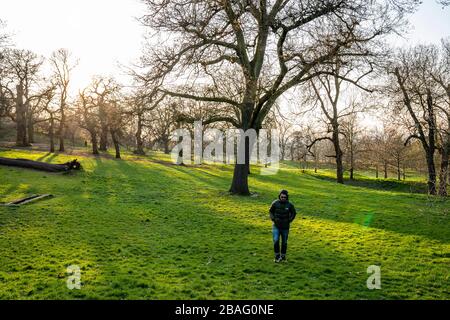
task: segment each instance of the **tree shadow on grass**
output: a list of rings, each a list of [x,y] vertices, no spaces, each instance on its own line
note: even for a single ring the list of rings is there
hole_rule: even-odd
[[[446,201],[437,201],[412,195],[364,192],[364,188],[350,189],[334,184],[315,184],[316,177],[306,180],[300,175],[289,178],[290,174],[281,171],[278,175],[267,177],[252,173],[252,179],[273,183],[277,181],[280,185],[294,191],[294,198],[301,198],[298,208],[302,215],[343,222],[362,224],[379,229],[384,229],[403,234],[422,236],[444,242],[450,242],[450,235],[448,231],[448,215],[450,210]],[[212,199],[203,199],[201,188],[196,187],[199,181],[210,190],[216,190],[213,197],[225,197],[230,200],[245,206],[269,207],[278,190],[276,187],[267,190],[267,186],[257,186],[252,189],[261,193],[261,198],[243,197],[230,197],[226,190],[232,178],[232,174],[214,174],[203,170],[207,168],[188,168],[181,166],[165,166],[158,171],[158,175],[161,179],[165,175],[164,181],[168,182],[167,190],[171,190],[171,186],[178,185],[186,190],[197,189],[196,195],[201,197],[197,199],[193,198],[196,203],[200,201],[216,201]],[[176,192],[169,191],[169,198],[177,196]],[[178,175],[172,175],[170,171],[177,171]],[[302,179],[300,189],[299,188],[298,178]],[[146,170],[151,170],[151,165]],[[144,170],[140,173],[145,174]],[[140,164],[134,164],[133,167]]]
[[[36,159],[36,161],[42,161],[46,158],[52,154],[52,153],[49,152],[45,154]]]
[[[49,157],[45,158],[45,162],[50,163],[51,163],[53,159],[54,159],[59,155],[55,153],[52,153]]]
[[[427,194],[427,186],[426,182],[410,181],[401,181],[390,179],[375,179],[360,177],[360,176],[353,180],[348,179],[348,178],[344,180],[344,184],[352,186],[372,189],[381,191],[398,192],[410,193]],[[304,174],[311,176],[315,178],[336,183],[336,178],[325,175],[318,173],[314,173],[305,171]]]
[[[448,214],[450,214],[450,207],[446,201],[437,201],[419,196],[396,193],[381,193],[366,191],[361,187],[349,189],[335,183],[317,184],[315,176],[292,175],[288,172],[280,171],[277,175],[269,176],[262,176],[256,173],[251,175],[251,179],[271,184],[278,183],[278,188],[282,187],[293,191],[294,201],[298,197],[302,200],[298,203],[299,213],[303,215],[342,222],[361,224],[375,228],[388,230],[403,234],[423,236],[446,243],[450,241],[450,236],[448,226]],[[181,166],[169,166],[159,173],[168,175],[167,180],[171,179],[170,171],[175,170],[190,178],[186,184],[190,190],[199,180],[204,185],[216,190],[215,197],[226,197],[232,201],[240,202],[246,206],[253,206],[266,201],[267,211],[273,197],[277,196],[278,189],[274,187],[268,190],[266,185],[250,188],[261,193],[261,198],[243,197],[230,197],[226,191],[232,178],[232,171],[225,175],[217,175],[204,171],[202,167],[194,168],[188,168]],[[376,187],[368,189],[380,191]],[[182,175],[176,178],[184,179]]]

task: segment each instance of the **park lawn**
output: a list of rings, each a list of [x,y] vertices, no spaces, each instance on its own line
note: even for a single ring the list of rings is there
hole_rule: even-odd
[[[77,156],[85,170],[68,174],[57,174],[0,166],[0,203],[37,193],[52,193],[54,198],[17,207],[0,206],[0,299],[450,299],[450,201],[406,192],[402,188],[387,190],[375,180],[361,186],[339,185],[328,179],[286,165],[274,176],[258,175],[259,168],[253,167],[249,182],[254,195],[250,197],[231,196],[226,191],[231,183],[232,167],[223,165],[173,166],[168,155],[153,153],[145,158],[125,154],[122,161],[103,157]],[[288,189],[298,212],[289,236],[288,263],[273,264],[271,230],[268,208],[281,189]],[[0,150],[0,156],[27,158],[58,163],[70,160],[73,156],[24,151]],[[369,290],[366,285],[367,269],[371,265],[381,266],[381,290]],[[81,269],[81,289],[68,290],[66,267],[77,264]]]

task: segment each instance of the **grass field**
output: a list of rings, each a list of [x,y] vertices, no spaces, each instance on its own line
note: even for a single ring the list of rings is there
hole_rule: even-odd
[[[304,172],[290,166],[283,167],[275,176],[261,176],[256,167],[248,180],[254,195],[250,197],[231,196],[226,192],[231,181],[232,167],[220,165],[205,165],[189,167],[171,165],[167,156],[155,152],[147,157],[124,156],[125,160],[116,160],[103,157],[77,156],[85,170],[69,174],[54,174],[24,169],[0,167],[0,203],[37,193],[52,193],[54,198],[18,207],[0,206],[0,299],[439,299],[450,299],[450,201],[410,192],[413,188],[408,183],[384,182],[366,178],[358,185],[338,185],[332,181],[330,171]],[[288,250],[288,263],[273,264],[271,229],[268,208],[281,189],[288,189],[299,214],[291,227]],[[26,158],[59,163],[74,158],[66,155],[52,155],[42,152],[0,150],[0,156]],[[381,266],[381,290],[370,290],[366,287],[367,269],[371,265]],[[66,267],[77,264],[81,269],[81,289],[68,290]]]

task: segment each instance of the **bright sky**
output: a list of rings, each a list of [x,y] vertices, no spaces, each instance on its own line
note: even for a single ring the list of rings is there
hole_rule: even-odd
[[[144,30],[136,19],[143,14],[145,8],[139,0],[1,0],[0,19],[5,21],[9,32],[13,34],[12,41],[19,48],[29,49],[46,57],[50,56],[53,51],[59,48],[67,48],[78,61],[78,66],[73,70],[72,92],[88,84],[93,75],[112,75],[116,76],[121,72],[117,63],[128,64],[139,57],[141,46],[143,39],[142,34]]]
[[[412,25],[412,28],[409,33],[407,42],[411,44],[420,43],[438,43],[443,38],[450,37],[450,7],[443,8],[442,5],[437,4],[435,0],[424,0],[418,11],[411,17],[410,21]]]
[[[46,57],[50,56],[51,52],[59,48],[68,48],[80,62],[73,73],[72,87],[73,91],[88,84],[91,77],[98,74],[119,76],[118,62],[126,65],[138,58],[143,39],[142,35],[144,30],[136,19],[145,13],[145,6],[138,0],[1,0],[0,19],[6,22],[8,31],[14,34],[13,41],[17,47],[29,49]],[[423,42],[438,42],[441,38],[450,36],[450,8],[443,9],[432,0],[424,0],[419,12],[414,15],[411,21],[413,25],[408,41],[399,39],[397,44]]]

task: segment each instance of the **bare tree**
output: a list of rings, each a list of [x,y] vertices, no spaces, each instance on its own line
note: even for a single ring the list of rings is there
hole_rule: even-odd
[[[313,157],[314,165],[314,172],[317,173],[320,158],[322,153],[327,154],[325,151],[324,144],[319,141],[317,141],[318,137],[322,136],[324,134],[321,132],[319,132],[318,127],[313,125],[311,123],[307,125],[301,130],[304,132],[306,144],[305,145],[307,153]]]
[[[126,114],[124,108],[119,99],[110,99],[110,100],[106,107],[108,127],[110,131],[111,138],[115,149],[115,158],[119,159],[121,158],[120,151],[120,140],[123,135],[123,128],[126,122]]]
[[[344,142],[345,152],[349,169],[349,176],[350,180],[354,180],[354,172],[356,168],[356,159],[359,153],[362,151],[360,147],[360,137],[362,130],[358,122],[358,118],[356,113],[352,113],[347,117],[344,120],[341,125],[341,131],[340,131],[344,138]]]
[[[417,139],[421,142],[426,158],[428,170],[428,192],[432,195],[436,195],[436,173],[434,157],[437,146],[437,130],[435,96],[435,87],[429,74],[433,67],[437,58],[434,48],[423,46],[418,46],[409,50],[403,50],[397,55],[397,59],[394,65],[390,67],[389,71],[392,76],[387,89],[394,97],[394,102],[400,108],[406,110],[410,117],[412,124],[410,128],[411,134],[406,140],[405,145],[412,139]]]
[[[149,126],[150,133],[153,139],[154,144],[162,147],[164,153],[168,154],[169,152],[171,134],[177,126],[177,101],[172,101],[172,102],[161,104],[154,110],[151,113],[151,118]]]
[[[50,152],[55,152],[55,122],[58,121],[57,114],[58,110],[52,107],[52,103],[56,94],[56,85],[51,85],[45,89],[43,93],[40,97],[39,103],[42,103],[43,107],[44,114],[48,115],[48,118],[44,120],[48,121],[48,131],[50,148],[49,149]]]
[[[198,1],[194,0],[144,0],[150,12],[141,20],[156,32],[164,32],[167,36],[157,45],[152,44],[150,52],[143,60],[152,67],[147,77],[148,81],[163,77],[166,85],[162,90],[171,95],[195,100],[224,103],[232,116],[222,120],[244,130],[253,129],[258,133],[265,118],[276,101],[284,92],[327,71],[321,68],[338,56],[345,59],[368,54],[371,50],[369,44],[375,39],[392,31],[403,22],[404,14],[414,9],[418,1],[401,1],[323,0],[319,1],[299,0],[232,1],[226,0]],[[245,149],[245,163],[235,165],[230,192],[249,195],[248,182],[250,142],[246,138]],[[222,89],[221,81],[228,70],[233,70],[237,90],[231,95]],[[195,93],[193,83],[200,78],[212,84],[207,95]],[[175,91],[168,89],[167,83],[177,76],[183,77],[187,84],[184,90]]]
[[[66,49],[59,49],[52,53],[50,60],[53,67],[53,72],[56,79],[56,84],[58,88],[59,102],[59,126],[58,130],[59,142],[59,151],[65,151],[64,141],[65,131],[66,114],[68,106],[67,102],[68,98],[68,92],[70,80],[71,72],[77,63],[72,61],[70,52]]]
[[[91,137],[92,146],[93,150],[93,154],[98,154],[101,149],[98,145],[100,139],[100,144],[106,144],[104,140],[107,140],[108,134],[110,134],[114,144],[116,153],[116,158],[120,158],[120,146],[119,139],[122,134],[122,127],[125,123],[125,117],[126,115],[124,103],[120,102],[124,100],[120,93],[121,87],[113,78],[107,77],[95,76],[89,86],[79,93],[78,106],[80,113],[79,126],[88,131]],[[106,137],[101,138],[105,133],[106,129]]]
[[[5,105],[3,109],[12,120],[16,122],[17,135],[16,142],[17,146],[30,146],[28,131],[33,129],[27,124],[32,121],[33,116],[31,106],[31,102],[35,97],[33,94],[38,78],[38,72],[44,60],[29,50],[9,49],[3,51],[3,56],[1,69],[3,74],[0,80],[2,103]]]
[[[281,111],[278,107],[276,109],[273,116],[275,124],[275,129],[277,129],[280,140],[280,156],[281,160],[285,160],[289,141],[292,137],[291,136],[292,132],[293,124]]]
[[[6,50],[9,38],[9,35],[5,33],[2,29],[4,28],[5,23],[0,19],[0,122],[3,117],[7,117],[11,113],[10,109],[12,108],[13,104],[12,98],[9,94],[7,83],[8,73],[5,62],[5,50]]]
[[[442,196],[447,196],[447,184],[449,167],[450,147],[450,39],[442,40],[440,48],[434,47],[434,51],[438,53],[439,57],[435,63],[433,68],[429,70],[431,77],[437,85],[437,98],[435,101],[437,111],[436,120],[438,128],[437,130],[438,150],[441,156],[441,166],[439,174],[439,185],[438,194]]]
[[[98,147],[98,139],[99,123],[98,114],[96,110],[96,105],[93,100],[93,99],[89,94],[87,88],[86,88],[79,92],[78,99],[76,105],[80,117],[78,119],[80,127],[84,129],[89,133],[92,145],[92,152],[95,156],[99,154]]]
[[[100,132],[99,151],[106,151],[107,149],[108,134],[110,131],[108,118],[108,114],[110,103],[115,100],[115,95],[117,95],[120,89],[120,87],[116,81],[113,78],[97,76],[93,80],[90,87],[90,91],[92,100],[96,107],[98,114],[97,116],[100,122]]]
[[[327,140],[331,141],[334,147],[334,157],[336,161],[336,176],[337,182],[343,184],[344,182],[343,174],[344,170],[343,163],[343,153],[341,143],[341,135],[345,135],[345,131],[341,127],[342,121],[349,116],[353,116],[358,112],[362,111],[361,106],[354,100],[342,103],[341,99],[343,87],[345,84],[344,79],[348,79],[355,70],[353,66],[344,66],[340,60],[336,60],[332,65],[333,68],[331,74],[321,75],[310,81],[310,86],[311,94],[308,98],[313,103],[319,106],[327,127],[327,134],[317,138],[308,145],[308,150],[317,142]],[[369,68],[369,72],[365,72],[351,83],[365,90],[369,91],[369,89],[364,88],[358,83],[362,78],[373,70]]]
[[[291,152],[292,160],[296,161],[303,162],[301,165],[303,170],[306,169],[306,161],[308,153],[307,143],[308,139],[308,137],[303,130],[297,130],[292,133],[291,148]]]
[[[158,107],[166,95],[158,91],[158,87],[155,86],[147,90],[145,87],[141,87],[129,97],[129,105],[131,106],[130,113],[135,118],[136,124],[135,138],[136,143],[136,147],[133,153],[141,155],[145,155],[144,146],[143,135],[143,131],[146,126],[149,120],[150,114],[154,109]]]
[[[395,122],[387,120],[383,121],[383,127],[381,131],[375,132],[374,147],[373,149],[376,153],[374,158],[378,160],[383,165],[384,171],[384,179],[388,178],[388,172],[390,167],[394,167],[397,173],[397,179],[401,181],[401,175],[406,159],[408,148],[408,146],[404,144],[407,134]]]

